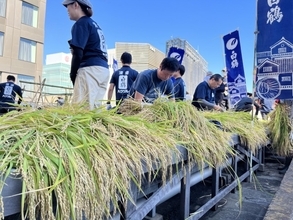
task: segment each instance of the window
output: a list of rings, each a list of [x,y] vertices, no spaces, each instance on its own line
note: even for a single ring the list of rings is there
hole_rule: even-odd
[[[34,93],[31,91],[34,91],[34,84],[30,84],[29,82],[34,83],[34,77],[25,75],[18,75],[17,77],[18,81],[19,82],[17,82],[19,86],[23,89],[23,98],[27,98],[32,99],[34,97]],[[20,82],[21,81],[23,82]]]
[[[6,13],[6,0],[0,0],[0,15],[1,17],[5,17]]]
[[[0,32],[0,56],[3,56],[3,52],[4,40],[4,33],[2,32]]]
[[[35,6],[25,2],[23,2],[22,5],[22,23],[33,27],[37,27],[38,15],[38,7]]]
[[[286,49],[288,48],[284,47],[282,48],[278,48],[278,53],[286,53],[288,51]]]
[[[20,38],[19,53],[19,60],[21,60],[35,63],[36,57],[36,42],[34,41],[29,40],[24,38]]]

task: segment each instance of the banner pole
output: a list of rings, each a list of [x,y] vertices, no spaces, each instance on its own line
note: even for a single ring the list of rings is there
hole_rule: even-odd
[[[257,66],[256,56],[257,50],[257,36],[259,32],[258,29],[258,17],[257,19],[258,11],[258,0],[256,0],[256,10],[255,23],[254,40],[254,48],[253,65],[253,70],[252,75],[253,73],[253,80],[252,97],[253,105],[254,107],[254,102],[256,94],[256,84]],[[252,110],[252,121],[254,117],[255,112],[253,107]]]
[[[223,51],[222,55],[223,59],[224,69],[222,70],[223,74],[226,74],[226,87],[228,87],[228,95],[227,100],[228,110],[231,109],[230,101],[229,96],[228,78],[228,74],[226,64],[226,59],[225,48],[224,50],[225,46],[224,44],[224,48],[222,45],[222,51]],[[220,37],[221,41],[221,46],[223,43],[223,36],[225,35],[221,35]]]

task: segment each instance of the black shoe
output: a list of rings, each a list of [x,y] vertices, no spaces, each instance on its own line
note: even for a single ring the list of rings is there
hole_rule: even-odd
[[[286,169],[286,166],[284,165],[282,166],[280,166],[276,169],[278,170],[282,170]]]
[[[279,171],[279,174],[285,174],[287,171],[289,167],[285,167],[284,169]]]

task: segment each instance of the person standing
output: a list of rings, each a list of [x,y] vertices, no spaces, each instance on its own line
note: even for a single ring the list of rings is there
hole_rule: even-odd
[[[215,103],[220,106],[222,106],[222,102],[224,97],[224,94],[226,85],[222,82],[222,83],[219,87],[215,89]]]
[[[225,69],[222,69],[222,83],[219,87],[215,89],[215,103],[220,106],[226,109],[228,109],[228,103],[227,96],[225,100],[224,99],[225,95],[223,94],[228,90],[227,83],[227,74]]]
[[[252,98],[252,93],[247,93],[247,96],[240,99],[234,106],[234,110],[237,112],[241,111],[245,112],[249,112],[253,110],[255,110],[255,116],[257,116],[261,107],[261,106],[257,97]]]
[[[111,101],[114,89],[115,87],[116,97],[116,105],[118,105],[122,100],[126,98],[133,83],[136,79],[138,75],[138,72],[130,67],[130,66],[132,62],[132,56],[129,52],[124,52],[121,56],[121,61],[123,65],[120,69],[114,72],[112,76],[110,81],[110,85],[108,91],[108,96],[107,109],[111,109],[110,101]]]
[[[185,67],[182,65],[180,65],[178,71],[175,72],[172,77],[173,78],[174,90],[175,100],[177,101],[181,100],[182,101],[186,100],[186,85],[182,77],[184,75],[185,71]]]
[[[158,69],[146,70],[140,73],[137,78],[133,84],[129,93],[129,96],[135,99],[136,101],[141,102],[152,103],[158,98],[163,96],[167,96],[170,100],[175,100],[173,91],[174,87],[172,80],[170,79],[173,74],[178,70],[180,64],[177,59],[168,57],[163,59]]]
[[[106,44],[104,34],[99,26],[91,17],[93,13],[91,3],[87,0],[65,0],[62,4],[66,7],[71,21],[72,20],[76,22],[71,29],[72,39],[68,41],[72,50],[72,59],[70,77],[74,87],[73,91],[72,102],[79,104],[87,104],[91,110],[99,106],[106,92],[110,74],[108,68],[108,58]]]
[[[229,98],[229,91],[226,83],[224,94],[223,92],[223,101],[224,109],[227,110],[229,109],[229,100],[228,102]]]
[[[0,113],[3,114],[15,109],[15,103],[17,96],[18,98],[18,104],[21,104],[22,100],[22,92],[21,87],[16,84],[15,83],[15,77],[11,75],[8,75],[7,78],[7,82],[3,83],[0,84]]]
[[[272,111],[274,110],[274,106],[275,100],[273,99],[260,99],[260,103],[261,107],[260,106],[260,111],[262,118],[263,119],[267,119],[267,115]]]
[[[220,106],[215,103],[215,92],[214,90],[219,87],[222,83],[222,76],[219,74],[213,74],[208,81],[204,81],[199,84],[196,88],[193,97],[193,99],[192,103],[197,109],[202,110],[211,110],[213,109],[219,111],[223,111],[223,110]]]

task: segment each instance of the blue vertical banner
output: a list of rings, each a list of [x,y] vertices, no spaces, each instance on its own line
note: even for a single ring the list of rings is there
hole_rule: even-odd
[[[113,73],[114,72],[118,70],[118,64],[117,59],[116,61],[113,57],[113,67],[112,65],[113,69]]]
[[[263,99],[293,99],[293,84],[292,80],[293,62],[293,0],[258,0],[257,5],[257,32],[256,53],[256,83],[255,87],[257,96]]]
[[[245,76],[242,57],[240,41],[239,34],[237,30],[224,36],[223,37],[225,52],[225,58],[227,74],[227,81],[229,92],[230,105],[235,105],[241,98],[246,97],[247,93],[246,81]]]
[[[170,47],[168,54],[168,57],[176,58],[179,62],[181,65],[185,52],[183,49],[175,47]]]

